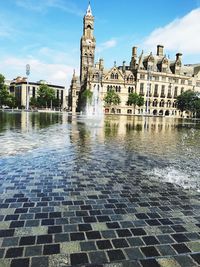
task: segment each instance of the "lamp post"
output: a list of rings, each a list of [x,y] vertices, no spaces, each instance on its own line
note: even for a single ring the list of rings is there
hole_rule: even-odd
[[[30,74],[30,66],[28,63],[26,66],[27,83],[26,90],[26,109],[28,112],[29,108],[29,86],[28,77]]]

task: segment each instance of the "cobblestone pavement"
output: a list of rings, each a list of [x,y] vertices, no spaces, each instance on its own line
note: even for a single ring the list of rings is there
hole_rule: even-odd
[[[142,175],[143,164],[138,161],[134,162],[130,155],[120,155],[119,151],[108,155],[105,149],[85,152],[81,150],[68,152],[52,150],[44,152],[30,153],[19,156],[0,160],[0,245],[0,267],[53,267],[76,266],[91,266],[124,267],[128,266],[141,267],[181,267],[191,267],[200,266],[200,193],[193,191],[186,191],[179,187],[169,183],[161,183],[153,181]]]

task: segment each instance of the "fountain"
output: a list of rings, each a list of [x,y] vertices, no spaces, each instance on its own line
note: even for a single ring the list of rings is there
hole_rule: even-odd
[[[102,103],[101,99],[100,84],[95,84],[93,88],[93,92],[92,97],[91,99],[87,99],[86,107],[85,111],[86,117],[91,118],[97,119],[101,119],[103,116],[103,110]]]

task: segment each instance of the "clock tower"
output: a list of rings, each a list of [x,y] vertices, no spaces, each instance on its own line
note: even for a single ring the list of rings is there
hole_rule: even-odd
[[[81,51],[80,60],[80,79],[82,83],[84,81],[86,77],[88,72],[92,69],[94,65],[94,61],[95,51],[96,41],[93,35],[94,27],[94,17],[92,14],[90,3],[89,3],[86,14],[84,17],[83,22],[83,33],[80,44],[80,53]]]

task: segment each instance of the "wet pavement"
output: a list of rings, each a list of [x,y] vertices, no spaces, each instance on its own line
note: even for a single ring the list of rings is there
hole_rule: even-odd
[[[108,158],[107,153],[102,150],[98,156],[94,153],[87,156],[83,154],[76,158],[74,153],[66,156],[63,152],[50,151],[27,156],[22,156],[7,159],[2,162],[0,173],[1,188],[0,205],[0,241],[1,245],[0,254],[0,266],[5,267],[9,266],[16,267],[46,267],[83,266],[87,265],[96,266],[164,266],[180,266],[187,267],[200,265],[200,194],[195,191],[183,189],[170,183],[161,183],[150,180],[141,173],[142,166],[128,159],[116,162],[115,156]]]
[[[58,144],[52,141],[56,139],[55,132],[51,129],[53,139],[48,136],[48,146],[35,149],[14,155],[0,158],[0,267],[67,267],[71,266],[142,267],[191,267],[200,266],[200,191],[192,189],[185,189],[178,185],[166,182],[153,179],[147,173],[147,169],[152,169],[159,162],[151,160],[149,165],[150,156],[134,152],[129,146],[125,146],[122,139],[113,137],[113,131],[104,139],[99,138],[97,133],[88,135],[88,131],[82,124],[71,129],[68,133],[64,126],[56,126],[55,130],[59,140]],[[72,141],[64,143],[66,136]],[[165,165],[160,165],[165,170]]]

